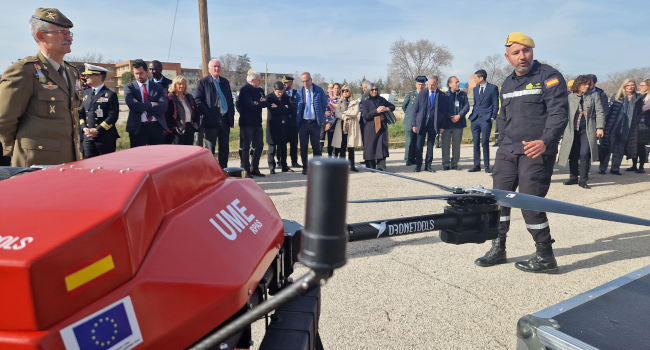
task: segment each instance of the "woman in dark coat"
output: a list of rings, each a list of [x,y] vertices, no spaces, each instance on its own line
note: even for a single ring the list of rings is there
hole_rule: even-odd
[[[603,142],[609,149],[601,163],[600,168],[600,174],[604,174],[608,164],[611,154],[611,165],[610,174],[621,175],[620,168],[621,163],[625,155],[632,159],[636,158],[637,148],[636,142],[637,130],[637,126],[634,119],[634,107],[638,97],[636,90],[636,83],[632,80],[626,79],[616,94],[613,95],[610,100],[610,115],[607,119],[604,134]]]
[[[636,101],[634,109],[634,117],[637,127],[637,134],[636,143],[637,157],[632,158],[633,164],[631,168],[626,169],[626,171],[634,171],[637,173],[645,173],[644,165],[647,161],[647,154],[645,146],[650,142],[650,78],[639,82],[639,90],[642,94]],[[637,166],[637,158],[638,160],[638,169]]]
[[[168,101],[168,108],[165,115],[167,124],[169,128],[173,133],[173,144],[182,145],[193,145],[195,132],[199,131],[200,114],[196,103],[192,94],[186,93],[187,85],[187,81],[184,76],[180,75],[173,79],[166,96]]]
[[[276,155],[281,168],[282,172],[293,172],[286,164],[287,149],[286,145],[288,141],[286,135],[284,124],[292,122],[291,116],[293,108],[289,96],[284,93],[284,86],[282,82],[276,81],[273,86],[274,91],[266,96],[267,104],[267,119],[266,138],[268,145],[267,157],[270,170],[270,174],[275,174],[276,163],[275,158]]]
[[[370,83],[365,93],[365,99],[362,103],[362,118],[366,121],[363,134],[364,140],[364,157],[367,167],[384,171],[386,168],[386,159],[389,155],[388,146],[388,128],[387,121],[384,114],[386,112],[395,110],[395,106],[379,95],[377,85]]]

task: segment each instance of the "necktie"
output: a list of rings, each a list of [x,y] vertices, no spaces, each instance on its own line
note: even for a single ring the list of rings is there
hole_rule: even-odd
[[[479,101],[483,101],[482,100],[484,89],[483,85],[482,87],[480,87],[479,97]]]
[[[429,119],[431,116],[432,111],[433,113],[434,101],[434,96],[435,96],[433,92],[430,92],[430,108],[431,112],[428,117]]]
[[[146,87],[146,83],[144,84],[142,84],[143,100],[143,102],[149,102],[149,97],[148,92]],[[147,114],[147,121],[151,122],[153,119],[153,117],[152,117]]]
[[[65,69],[63,65],[61,65],[58,70],[58,71],[60,75],[63,79],[65,82],[67,87],[69,88],[69,86],[66,75],[65,74]]]
[[[311,112],[311,93],[308,89],[307,91],[306,106],[305,105],[306,111],[305,113],[306,119],[311,119],[313,118]]]

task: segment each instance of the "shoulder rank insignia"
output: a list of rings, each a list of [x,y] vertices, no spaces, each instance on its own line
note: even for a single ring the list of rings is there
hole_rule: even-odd
[[[42,73],[42,69],[40,65],[38,63],[34,63],[34,65],[36,72],[35,74],[38,79],[40,83],[45,84],[46,82],[46,78],[44,74]]]
[[[553,78],[545,81],[545,84],[547,88],[554,86],[559,84],[559,82],[558,78]]]

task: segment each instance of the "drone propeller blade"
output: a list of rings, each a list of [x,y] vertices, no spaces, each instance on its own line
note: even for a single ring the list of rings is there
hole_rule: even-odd
[[[391,202],[407,201],[420,200],[445,199],[468,198],[475,198],[479,197],[482,198],[491,197],[490,195],[478,194],[453,194],[451,195],[423,196],[415,197],[386,198],[382,199],[356,200],[352,201],[348,201],[348,203],[368,203]]]
[[[387,172],[382,171],[365,167],[363,166],[358,166],[358,167],[369,171],[383,174],[397,177],[410,180],[419,182],[435,186],[446,191],[450,192],[454,192],[455,191],[451,188],[438,184],[423,180],[406,176]]]
[[[525,194],[501,190],[490,189],[489,190],[500,205],[515,208],[546,212],[549,212],[608,221],[618,222],[646,226],[650,226],[650,220],[643,219],[625,215],[587,207],[563,202]]]

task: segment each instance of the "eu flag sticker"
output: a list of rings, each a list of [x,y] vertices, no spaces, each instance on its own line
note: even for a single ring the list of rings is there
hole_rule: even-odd
[[[60,331],[64,343],[67,350],[95,350],[99,349],[112,350],[128,350],[133,348],[142,342],[142,337],[130,297],[128,296],[103,309],[65,328]]]

